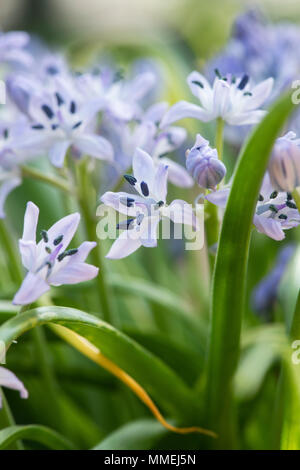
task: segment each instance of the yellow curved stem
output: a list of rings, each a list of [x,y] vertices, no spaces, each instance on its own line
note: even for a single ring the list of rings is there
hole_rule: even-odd
[[[164,418],[148,394],[133,378],[102,354],[99,349],[83,337],[67,328],[60,325],[53,325],[52,323],[51,327],[57,334],[93,361],[108,371],[129,387],[150,410],[159,422],[167,429],[173,432],[183,434],[193,433],[197,432],[215,438],[218,436],[212,431],[197,426],[182,428],[176,427],[168,423]]]

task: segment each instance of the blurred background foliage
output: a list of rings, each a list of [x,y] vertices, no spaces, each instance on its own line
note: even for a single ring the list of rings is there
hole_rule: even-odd
[[[51,45],[66,51],[74,65],[80,67],[96,56],[112,56],[121,67],[137,59],[155,60],[159,65],[162,81],[158,98],[172,102],[190,97],[185,81],[186,75],[195,68],[200,69],[208,58],[218,51],[228,38],[234,19],[239,13],[257,4],[272,20],[287,19],[297,23],[300,19],[300,5],[298,0],[248,2],[235,0],[142,0],[0,0],[0,23],[3,30],[23,29],[35,35]],[[107,264],[111,284],[115,289],[119,315],[116,320],[117,326],[131,337],[161,358],[190,386],[202,391],[201,372],[203,368],[207,326],[209,289],[207,261],[204,252],[182,252],[177,245],[168,249],[162,240],[157,251],[142,249],[126,260]],[[59,399],[65,414],[63,425],[59,425],[47,399],[47,391],[40,382],[34,359],[36,352],[28,334],[22,338],[17,346],[9,352],[8,365],[26,384],[31,398],[26,402],[20,401],[15,393],[6,392],[18,423],[41,423],[63,432],[80,447],[88,448],[96,445],[110,433],[118,429],[106,445],[121,449],[124,435],[135,440],[139,434],[139,426],[131,428],[127,423],[146,418],[151,443],[140,443],[158,448],[184,448],[199,447],[199,437],[191,436],[184,437],[168,433],[150,419],[151,415],[132,393],[106,372],[47,332],[51,350],[51,360],[60,388]],[[265,318],[253,314],[250,299],[253,288],[273,267],[280,244],[262,235],[255,233],[251,243],[247,290],[247,306],[244,324],[243,349],[235,383],[237,402],[240,407],[241,448],[271,448],[274,444],[274,432],[270,431],[275,399],[275,391],[280,371],[281,344],[284,340],[284,320],[294,309],[298,291],[293,282],[300,257],[298,252],[293,261],[296,266],[287,272],[281,292],[281,301],[277,303],[273,313],[276,322],[270,329]],[[7,208],[10,223],[18,237],[22,229],[25,201],[34,200],[41,209],[42,224],[49,226],[63,214],[61,195],[55,190],[39,183],[26,181],[10,198]],[[77,288],[68,287],[54,291],[54,300],[57,305],[74,306],[87,310],[93,295],[91,285],[87,284]],[[205,130],[206,137],[212,136],[213,128],[208,125],[199,128],[199,123],[187,121],[191,142],[196,132]],[[6,301],[13,292],[13,284],[1,277],[1,298]],[[287,240],[300,241],[300,227],[287,233]],[[162,290],[160,294],[149,291],[149,284],[143,285],[143,279],[156,283]],[[8,305],[3,310],[2,322],[16,312]],[[226,161],[234,163],[236,154],[228,147]],[[6,265],[5,253],[0,254],[0,269]],[[189,196],[192,201],[197,194],[197,188]]]

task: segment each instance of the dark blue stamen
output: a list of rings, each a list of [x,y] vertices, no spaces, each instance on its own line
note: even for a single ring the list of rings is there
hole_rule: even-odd
[[[244,92],[244,94],[242,95],[247,96],[252,96],[252,93],[250,92]]]
[[[48,254],[51,254],[51,250],[49,246],[47,246],[46,245],[45,250]]]
[[[270,194],[270,199],[274,199],[278,196],[278,192],[277,191],[273,191],[271,195]]]
[[[216,75],[220,80],[222,77],[219,70],[216,68],[214,71]]]
[[[281,214],[277,217],[280,219],[286,220],[288,218],[287,215],[283,214]]]
[[[55,66],[51,65],[52,66],[48,66],[46,70],[46,72],[50,75],[55,75],[59,73],[59,71]]]
[[[79,127],[82,123],[82,121],[79,121],[73,125],[72,129],[75,129]]]
[[[40,130],[44,129],[44,126],[41,124],[35,124],[37,125],[32,125],[31,128],[35,130]]]
[[[58,106],[62,106],[60,105],[64,104],[64,101],[61,95],[57,92],[55,94]]]
[[[146,198],[149,194],[149,189],[147,183],[146,184],[143,180],[140,185],[142,193]]]
[[[46,230],[42,230],[41,232],[41,236],[44,242],[47,243],[48,243],[49,240],[48,235]]]
[[[287,199],[288,201],[292,200],[292,194],[291,193],[287,193]]]
[[[273,212],[277,213],[278,211],[278,210],[272,203],[269,207],[269,209]]]
[[[264,198],[260,193],[258,200],[261,202],[265,199]]]
[[[129,219],[128,219],[117,224],[116,228],[118,229],[116,230],[128,230],[131,224],[134,220],[133,218]]]
[[[247,84],[249,80],[249,76],[245,74],[242,78],[238,86],[238,89],[243,90]]]
[[[54,238],[53,244],[56,246],[60,244],[63,239],[63,235],[58,236],[55,240]]]
[[[69,249],[62,253],[57,257],[58,261],[62,261],[66,256],[71,256],[77,253],[78,251],[78,249]]]
[[[127,182],[131,185],[134,186],[137,181],[135,177],[131,175],[125,174],[124,177]]]
[[[294,209],[297,209],[297,207],[295,203],[289,200],[287,200],[286,203],[287,207]]]
[[[195,80],[193,81],[192,82],[192,83],[198,86],[203,89],[204,88],[204,84],[203,86],[202,82]]]
[[[3,131],[3,135],[4,139],[7,139],[9,136],[9,131],[6,127]]]
[[[158,207],[162,207],[164,204],[164,202],[162,201],[160,201],[157,203]]]
[[[51,130],[55,130],[60,126],[58,124],[52,124],[51,128],[53,129]]]
[[[73,101],[71,101],[70,106],[70,113],[74,114],[76,111],[76,103]]]
[[[53,110],[47,105],[45,104],[41,106],[41,108],[46,115],[49,119],[52,119],[54,115]]]
[[[135,199],[133,198],[126,197],[122,197],[121,199],[120,197],[120,202],[128,207],[132,207],[134,205]]]

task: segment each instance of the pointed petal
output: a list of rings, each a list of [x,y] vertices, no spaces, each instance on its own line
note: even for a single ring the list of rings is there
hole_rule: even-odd
[[[155,197],[156,200],[166,202],[167,190],[168,168],[168,166],[161,162],[160,162],[156,171],[154,179],[152,192]]]
[[[0,386],[4,386],[4,387],[19,391],[20,393],[21,398],[26,399],[28,398],[28,392],[23,383],[18,379],[14,373],[5,368],[0,366]],[[0,398],[0,409],[2,405],[1,400],[1,396]]]
[[[0,218],[5,218],[5,214],[4,207],[6,200],[7,196],[18,186],[22,183],[21,179],[17,177],[9,179],[2,184],[0,188]]]
[[[112,161],[114,154],[112,146],[108,140],[100,136],[91,134],[82,134],[74,139],[74,146],[78,149],[84,154],[92,156],[96,158],[105,160]]]
[[[211,192],[211,193],[206,196],[206,199],[212,203],[222,208],[225,208],[226,206],[230,190],[230,188],[224,188],[226,189]]]
[[[35,301],[42,295],[50,289],[49,285],[39,276],[32,273],[28,272],[20,288],[16,294],[13,300],[13,305],[27,305]]]
[[[185,118],[193,118],[198,119],[204,122],[207,122],[212,119],[211,114],[209,113],[199,106],[185,101],[180,101],[171,107],[164,116],[160,125],[160,129],[166,127],[175,122]]]
[[[114,242],[105,258],[112,259],[121,259],[127,257],[141,247],[142,244],[140,238],[132,238],[128,235],[129,231],[124,231]]]
[[[150,121],[154,123],[156,123],[160,122],[163,116],[167,110],[169,106],[167,102],[160,102],[158,103],[153,104],[155,105],[150,106],[144,114],[143,116],[143,120]]]
[[[247,110],[253,110],[259,108],[262,104],[266,102],[270,95],[273,87],[274,82],[274,78],[269,78],[260,83],[251,90],[252,95],[249,99],[249,103],[247,106]]]
[[[146,152],[139,148],[138,147],[135,151],[133,158],[133,172],[134,176],[137,180],[135,187],[140,193],[140,186],[139,188],[141,182],[146,182],[149,188],[150,192],[151,192],[153,186],[155,171],[154,163],[152,157]]]
[[[127,93],[129,99],[133,101],[138,101],[142,99],[151,89],[154,86],[156,79],[154,74],[150,72],[145,72],[136,76],[129,86],[129,89]]]
[[[273,219],[258,215],[255,215],[253,221],[254,225],[255,225],[258,232],[263,233],[269,237],[277,241],[283,240],[285,237],[285,235],[281,227],[280,222],[277,221]]]
[[[175,162],[168,158],[164,158],[160,159],[160,161],[168,166],[168,180],[175,185],[179,187],[181,187],[188,188],[193,186],[194,185],[194,181],[185,168],[181,165]]]
[[[209,83],[203,75],[196,71],[193,71],[187,78],[187,82],[194,96],[195,96],[199,99],[201,103],[204,108],[209,109],[212,101],[212,95],[213,97],[212,89]]]
[[[253,110],[255,111],[250,111],[238,113],[233,113],[233,115],[229,115],[226,117],[226,121],[228,124],[240,126],[238,125],[245,125],[256,124],[261,121],[262,118],[266,115],[267,111],[261,110]]]
[[[63,167],[65,157],[67,150],[70,145],[70,141],[59,141],[52,145],[49,151],[49,158],[51,162],[54,166],[59,168]]]
[[[76,254],[72,255],[71,259],[70,257],[70,262],[82,263],[85,262],[85,261],[89,254],[91,250],[95,248],[98,244],[96,242],[84,241],[78,248],[78,250]]]
[[[19,249],[21,254],[22,262],[23,266],[28,270],[29,270],[33,269],[35,263],[37,252],[37,247],[35,241],[25,241],[23,239],[19,240]]]
[[[50,242],[52,242],[59,236],[63,235],[61,251],[62,253],[66,249],[73,237],[77,229],[80,219],[80,213],[75,213],[67,216],[61,219],[52,226],[47,232],[48,236]],[[41,240],[38,245],[38,248],[41,247],[44,242]]]
[[[36,233],[38,221],[39,213],[39,209],[33,202],[29,201],[26,206],[26,209],[24,219],[24,226],[23,230],[22,241],[34,241],[35,243],[36,237]]]
[[[64,284],[75,284],[93,279],[98,275],[99,268],[92,265],[82,262],[75,262],[71,259],[63,268],[58,270],[53,276],[50,276],[49,280],[52,285],[58,286]]]

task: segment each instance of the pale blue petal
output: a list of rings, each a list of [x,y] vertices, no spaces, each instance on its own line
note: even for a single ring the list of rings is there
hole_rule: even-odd
[[[78,150],[84,154],[89,155],[102,160],[112,161],[114,156],[113,148],[109,141],[101,136],[90,134],[83,134],[73,139],[73,144]]]
[[[20,393],[21,398],[26,399],[28,398],[28,392],[23,383],[18,379],[14,373],[7,369],[1,366],[0,367],[0,386],[1,386],[14,390],[19,391]],[[1,398],[1,394],[0,396],[0,409],[2,405]]]
[[[177,121],[186,118],[194,118],[202,121],[207,122],[212,119],[212,115],[199,106],[185,101],[180,101],[171,107],[164,116],[160,124],[160,128],[164,128]]]
[[[46,281],[39,276],[33,273],[28,272],[20,288],[16,294],[13,300],[13,305],[28,305],[34,302],[42,295],[50,289],[50,288]]]
[[[99,269],[92,265],[82,262],[73,262],[70,257],[70,261],[49,278],[49,282],[53,285],[58,286],[64,284],[75,284],[93,279],[98,275]]]
[[[15,188],[21,184],[21,179],[17,177],[13,178],[11,178],[6,181],[4,181],[2,185],[0,187],[0,218],[5,218],[5,214],[4,207],[6,200],[7,197]]]
[[[271,218],[268,218],[263,216],[255,215],[253,221],[253,222],[256,227],[257,231],[264,234],[273,239],[277,241],[282,241],[285,237],[284,231],[282,230],[280,222],[275,220]]]
[[[50,147],[49,152],[49,158],[51,162],[55,167],[62,168],[63,166],[66,153],[70,145],[70,141],[65,140],[67,141],[60,141],[55,143]]]
[[[23,230],[22,241],[34,241],[35,243],[36,237],[36,233],[38,221],[39,213],[39,209],[33,202],[29,201],[26,206],[26,209],[24,219],[24,226]]]

